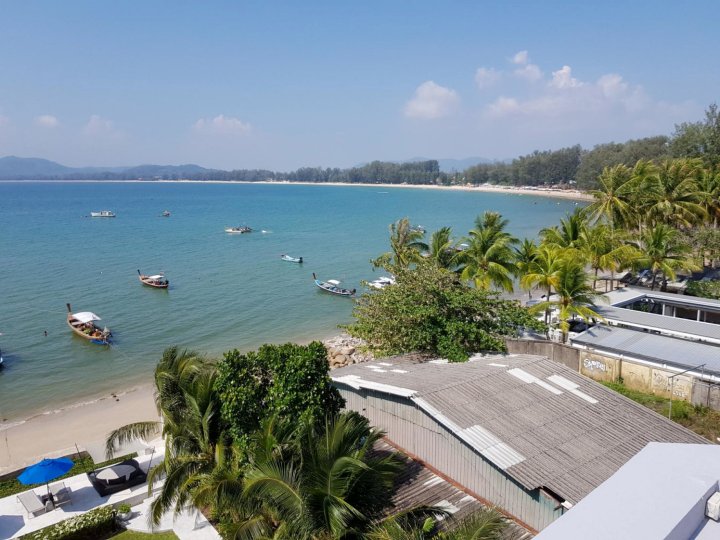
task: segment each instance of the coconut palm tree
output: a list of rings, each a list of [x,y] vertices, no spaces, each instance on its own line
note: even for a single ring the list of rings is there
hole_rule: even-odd
[[[437,530],[437,515],[442,515],[442,511],[436,515],[436,520],[431,517],[425,518],[422,514],[418,516],[414,513],[409,518],[405,515],[391,516],[385,519],[377,525],[368,533],[364,535],[364,540],[430,540],[434,539],[451,540],[500,540],[508,537],[504,535],[507,528],[507,521],[495,508],[484,508],[458,521],[446,520],[442,531]]]
[[[383,455],[373,451],[373,447],[384,434],[380,431],[372,429],[366,419],[356,413],[348,412],[327,420],[321,428],[305,423],[298,428],[288,452],[272,452],[273,445],[262,445],[263,451],[250,456],[250,464],[245,472],[242,504],[247,510],[238,513],[239,519],[226,529],[229,537],[250,539],[269,538],[280,530],[284,538],[304,539],[343,538],[369,530],[389,501],[395,477],[402,466],[394,454]]]
[[[562,335],[563,344],[568,340],[569,322],[571,318],[579,317],[588,322],[592,319],[603,319],[600,315],[593,310],[595,300],[601,297],[589,284],[589,274],[585,271],[584,264],[576,259],[567,257],[561,259],[558,265],[556,284],[556,292],[557,298],[553,300],[548,298],[530,309],[537,312],[545,311],[546,313],[553,308],[558,309],[559,325]]]
[[[156,406],[162,422],[143,422],[127,425],[112,432],[107,440],[108,453],[111,454],[116,445],[137,438],[145,438],[161,433],[165,443],[164,460],[149,471],[148,480],[151,487],[160,478],[165,478],[161,491],[151,506],[152,519],[157,524],[165,512],[172,509],[178,512],[187,507],[193,500],[194,492],[201,480],[211,474],[218,467],[222,469],[236,457],[229,432],[221,418],[219,400],[214,388],[217,372],[214,366],[195,353],[186,351],[180,352],[173,346],[165,351],[155,371],[155,396]]]
[[[720,224],[720,170],[713,170],[709,168],[704,168],[698,171],[698,178],[697,182],[702,194],[702,205],[708,217],[708,224],[714,228],[718,228]]]
[[[554,246],[563,249],[572,249],[579,255],[582,245],[582,240],[583,232],[587,227],[587,218],[582,208],[577,208],[573,213],[560,220],[560,225],[542,229],[540,233],[542,244]]]
[[[647,209],[648,223],[653,224],[662,223],[671,224],[677,227],[689,227],[699,222],[708,215],[703,205],[704,195],[697,182],[698,171],[702,166],[701,160],[694,159],[677,159],[667,160],[659,167],[657,176],[651,181],[646,182],[643,188],[647,202]]]
[[[475,228],[469,232],[468,247],[460,253],[459,259],[462,269],[461,276],[463,280],[473,281],[478,289],[489,290],[494,286],[512,293],[513,287],[514,258],[512,246],[518,242],[511,234],[505,231],[508,221],[497,212],[486,212],[481,216],[476,217]]]
[[[624,163],[613,167],[605,167],[598,178],[599,188],[590,192],[594,199],[585,209],[586,214],[593,223],[604,221],[610,224],[611,229],[622,226],[631,221],[631,209],[629,201],[633,193],[632,171]]]
[[[555,246],[549,245],[542,245],[538,248],[535,259],[528,266],[526,273],[520,280],[521,286],[529,289],[533,287],[538,287],[546,291],[545,297],[547,302],[552,295],[553,291],[559,284],[559,270],[560,264],[564,256],[563,250]],[[549,306],[545,312],[545,323],[549,325],[550,311]]]
[[[537,256],[537,246],[534,241],[525,238],[519,245],[514,248],[515,264],[515,275],[519,278],[521,278],[528,273],[531,265],[535,260]],[[531,286],[527,288],[529,299],[532,299]]]
[[[586,259],[593,272],[593,280],[592,289],[596,289],[599,270],[612,270],[610,288],[613,288],[614,273],[625,264],[637,256],[636,251],[632,246],[621,241],[626,233],[614,234],[610,226],[606,224],[599,224],[582,232],[582,249]]]
[[[432,233],[429,244],[427,254],[428,259],[437,266],[451,271],[457,268],[458,260],[458,251],[451,237],[452,232],[451,227],[445,226]]]
[[[390,245],[391,251],[382,255],[376,259],[372,261],[373,267],[384,267],[407,268],[414,262],[418,261],[422,253],[428,251],[428,245],[423,242],[424,232],[413,227],[408,218],[403,218],[390,225]]]
[[[675,279],[677,270],[696,270],[701,267],[691,257],[691,246],[682,240],[679,231],[666,224],[661,223],[644,231],[637,242],[633,244],[637,250],[637,254],[631,264],[636,268],[648,268],[653,274],[651,289],[654,290],[658,273],[662,273],[665,279]]]

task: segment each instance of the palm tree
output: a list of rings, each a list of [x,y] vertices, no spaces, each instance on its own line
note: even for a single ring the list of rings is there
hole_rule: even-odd
[[[636,258],[631,263],[637,268],[648,268],[653,274],[651,290],[655,289],[657,273],[662,273],[665,279],[675,279],[677,270],[697,270],[700,266],[693,261],[690,253],[691,247],[681,239],[679,231],[665,224],[661,223],[643,231],[639,241],[633,245],[637,250]]]
[[[422,241],[424,237],[424,232],[412,226],[408,218],[403,218],[390,225],[390,245],[391,251],[382,255],[376,259],[372,261],[374,267],[384,267],[407,268],[411,264],[420,258],[422,253],[428,250],[427,244]]]
[[[127,425],[112,432],[107,440],[108,453],[112,454],[116,445],[137,438],[147,438],[161,432],[165,443],[164,460],[149,471],[148,478],[150,486],[161,477],[166,477],[160,493],[150,506],[153,522],[158,523],[165,512],[171,509],[179,512],[192,502],[195,490],[202,480],[212,474],[217,468],[224,469],[236,456],[229,433],[220,415],[220,402],[214,388],[217,372],[214,366],[195,353],[186,351],[180,352],[174,347],[165,350],[155,372],[155,403],[163,423],[143,422]]]
[[[614,273],[626,263],[636,257],[636,252],[631,246],[620,241],[624,235],[614,234],[611,228],[605,224],[599,224],[582,232],[582,248],[588,263],[594,273],[592,288],[596,289],[599,270],[612,270],[610,288],[613,288]]]
[[[553,289],[559,287],[559,267],[564,255],[563,251],[557,247],[548,245],[544,246],[541,245],[538,249],[535,259],[531,262],[526,273],[520,280],[521,286],[529,289],[536,286],[546,291],[546,302],[552,295]],[[545,323],[549,325],[550,311],[549,306],[545,313]]]
[[[702,165],[701,160],[685,159],[667,160],[660,167],[656,178],[646,183],[647,209],[648,220],[650,224],[664,223],[682,227],[689,227],[698,222],[707,215],[703,207],[704,195],[697,181],[697,174]]]
[[[372,429],[366,419],[356,413],[348,412],[327,420],[320,428],[305,423],[297,430],[290,452],[275,452],[272,445],[261,445],[264,450],[251,456],[250,464],[245,472],[242,506],[248,510],[238,514],[240,518],[227,529],[230,537],[253,539],[265,538],[281,530],[282,537],[302,539],[341,538],[367,530],[378,519],[392,492],[395,478],[401,466],[394,454],[382,455],[372,450],[384,433]]]
[[[451,227],[445,226],[432,233],[428,248],[428,259],[432,261],[437,267],[453,271],[457,266],[458,252],[451,237],[452,232]]]
[[[409,517],[405,515],[391,516],[385,519],[377,525],[368,533],[364,535],[364,540],[429,540],[433,539],[452,540],[500,540],[507,537],[503,534],[507,528],[507,521],[495,508],[484,508],[458,521],[447,520],[443,531],[438,531],[436,519],[431,517],[425,518],[423,514],[418,515],[414,513]],[[436,510],[435,518],[443,513]]]
[[[595,300],[601,296],[589,284],[589,276],[584,267],[583,263],[574,258],[562,258],[559,263],[557,273],[556,289],[557,299],[553,300],[548,299],[532,307],[533,311],[539,312],[545,310],[546,314],[553,306],[559,310],[559,326],[562,333],[562,340],[564,344],[567,340],[569,327],[569,322],[571,318],[579,317],[588,322],[592,319],[603,319],[600,315],[591,309]]]
[[[633,182],[630,182],[632,174],[630,169],[624,163],[613,167],[605,167],[598,179],[600,189],[589,191],[595,200],[585,208],[585,212],[594,223],[601,221],[608,221],[612,230],[616,226],[621,226],[630,221],[631,210],[629,200],[633,192]]]
[[[560,220],[560,225],[542,229],[540,232],[543,244],[555,246],[562,249],[571,249],[579,252],[582,245],[582,240],[583,232],[587,227],[587,218],[582,208],[577,208],[573,213]]]
[[[715,171],[708,168],[704,168],[698,171],[698,178],[697,182],[702,194],[702,205],[709,219],[709,225],[714,228],[718,228],[720,221],[720,170]]]
[[[486,212],[481,216],[476,217],[475,228],[469,232],[468,247],[459,254],[462,267],[461,279],[473,281],[478,289],[488,290],[494,286],[512,293],[513,287],[512,277],[514,270],[514,266],[512,246],[519,241],[504,230],[509,221],[502,218],[501,214],[494,212]]]
[[[529,272],[531,265],[535,260],[537,256],[537,246],[534,241],[525,238],[519,245],[514,248],[515,264],[515,275],[520,278]],[[529,299],[532,299],[531,287],[527,287]]]

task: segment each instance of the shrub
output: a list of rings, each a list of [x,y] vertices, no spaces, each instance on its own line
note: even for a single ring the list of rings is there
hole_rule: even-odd
[[[20,537],[24,540],[93,540],[104,537],[118,528],[115,519],[115,511],[112,506],[104,506],[90,511],[86,513]]]
[[[118,513],[122,514],[126,514],[130,512],[131,511],[131,507],[130,505],[126,503],[121,503],[117,508]]]
[[[720,299],[720,281],[690,281],[687,286],[685,291],[687,295],[715,299]]]

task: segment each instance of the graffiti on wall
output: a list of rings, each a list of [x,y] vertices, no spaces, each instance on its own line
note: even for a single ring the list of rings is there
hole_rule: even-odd
[[[584,368],[591,371],[601,371],[604,373],[608,371],[607,365],[603,362],[598,360],[594,360],[586,357],[583,361]]]

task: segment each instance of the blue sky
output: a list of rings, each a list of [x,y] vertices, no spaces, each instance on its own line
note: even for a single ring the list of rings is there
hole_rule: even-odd
[[[438,158],[480,156],[499,160],[540,149],[550,149],[579,143],[585,145],[672,132],[675,122],[700,120],[706,105],[717,100],[720,86],[720,4],[716,1],[676,2],[477,2],[400,1],[380,2],[224,2],[100,1],[44,2],[4,1],[0,12],[0,155],[39,156],[73,166],[196,163],[207,167],[288,169],[304,166],[349,166],[374,159],[399,160],[420,156]]]

